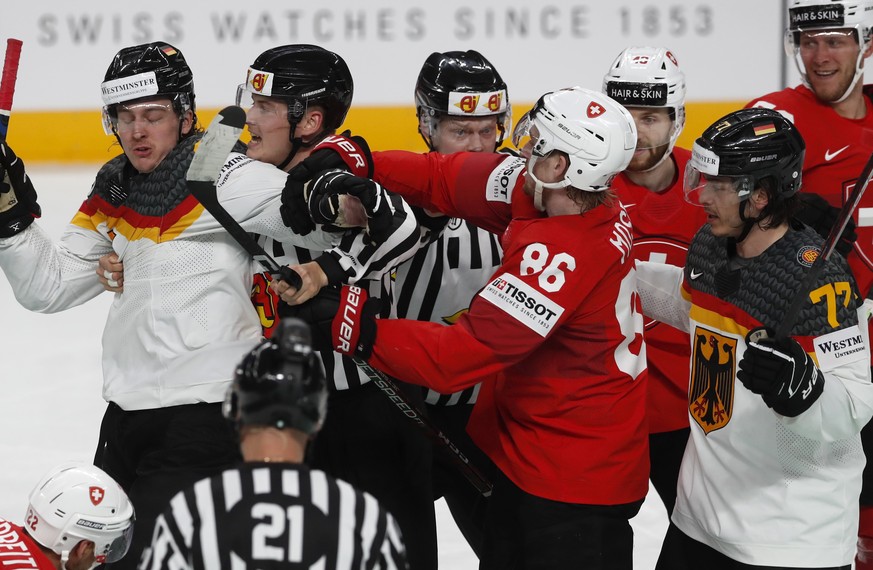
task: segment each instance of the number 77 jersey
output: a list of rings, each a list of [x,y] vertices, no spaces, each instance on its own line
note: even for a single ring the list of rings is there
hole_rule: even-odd
[[[401,379],[448,393],[484,381],[467,429],[474,441],[516,485],[528,493],[556,501],[592,504],[621,504],[640,500],[646,495],[648,471],[647,428],[645,418],[645,353],[631,252],[632,232],[629,218],[619,203],[601,205],[582,214],[514,219],[506,225],[506,208],[490,208],[486,203],[494,194],[488,184],[507,168],[500,157],[441,157],[431,154],[424,163],[412,158],[414,168],[397,187],[402,195],[409,188],[421,204],[434,200],[442,212],[491,228],[503,227],[504,258],[501,266],[473,300],[469,310],[454,326],[399,320],[379,321],[371,364]],[[504,204],[513,204],[523,197],[524,173],[509,174],[515,183]],[[392,156],[392,169],[400,168],[402,156]]]

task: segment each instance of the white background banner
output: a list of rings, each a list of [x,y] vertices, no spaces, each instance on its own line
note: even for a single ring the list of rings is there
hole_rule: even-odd
[[[335,0],[304,2],[264,0],[250,4],[227,0],[213,0],[207,3],[158,0],[136,5],[104,0],[36,0],[7,6],[0,24],[0,38],[16,37],[25,41],[14,107],[18,109],[93,109],[100,106],[99,85],[115,51],[129,45],[164,39],[182,50],[194,71],[198,105],[219,107],[231,102],[249,64],[265,49],[287,43],[314,43],[337,52],[347,60],[356,82],[356,105],[411,105],[414,81],[425,58],[433,51],[477,49],[493,62],[508,84],[511,101],[532,102],[544,92],[575,84],[599,90],[604,73],[622,48],[633,45],[662,45],[671,48],[688,78],[689,101],[745,100],[782,87],[784,60],[782,42],[783,0],[560,0],[544,1],[490,0],[474,3],[445,0],[424,3],[401,0]],[[788,83],[797,82],[793,70]]]

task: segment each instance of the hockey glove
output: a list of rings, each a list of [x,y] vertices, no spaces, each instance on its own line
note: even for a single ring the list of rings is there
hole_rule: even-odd
[[[798,194],[802,203],[800,210],[796,213],[796,218],[809,226],[821,236],[826,239],[839,216],[840,208],[831,205],[820,195],[806,192],[802,192]],[[849,218],[848,222],[834,248],[845,257],[852,249],[857,238],[855,219]]]
[[[282,194],[282,205],[280,210],[284,223],[299,235],[305,235],[316,228],[308,214],[305,184],[324,171],[336,169],[348,170],[356,175],[367,176],[372,175],[372,159],[368,145],[362,137],[350,135],[350,131],[346,131],[341,135],[327,137],[318,144],[309,156],[289,172],[289,176]]]
[[[14,236],[30,226],[34,219],[40,217],[41,209],[37,202],[37,194],[25,170],[24,164],[3,141],[0,145],[0,238],[4,238]]]
[[[355,212],[346,212],[341,206],[340,195],[355,196],[363,207],[370,238],[377,243],[381,243],[389,237],[393,223],[393,212],[389,205],[389,198],[382,187],[368,178],[354,176],[345,171],[335,170],[323,174],[307,185],[305,192],[311,217],[317,223],[347,227],[350,219],[354,217]],[[352,208],[349,204],[343,208]]]
[[[281,318],[292,317],[299,318],[309,323],[312,331],[314,350],[331,350],[366,360],[371,356],[376,334],[376,317],[379,311],[380,303],[379,299],[370,299],[367,291],[359,287],[346,285],[340,288],[325,287],[315,297],[304,303],[294,306],[282,305],[280,309]]]
[[[746,338],[747,348],[739,365],[737,376],[747,389],[761,396],[765,403],[776,412],[786,417],[796,417],[808,409],[822,394],[825,380],[824,376],[801,346],[795,340],[788,338],[779,341],[766,333],[765,329],[758,328],[750,331]]]

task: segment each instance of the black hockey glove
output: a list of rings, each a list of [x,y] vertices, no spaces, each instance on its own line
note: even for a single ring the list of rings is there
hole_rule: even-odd
[[[376,334],[376,319],[381,303],[378,299],[370,299],[367,291],[359,287],[346,285],[339,288],[325,287],[314,297],[308,301],[299,305],[291,306],[283,303],[279,310],[281,318],[292,317],[300,318],[308,323],[312,328],[313,350],[331,350],[366,360],[371,356]]]
[[[389,197],[381,186],[370,179],[356,176],[341,170],[335,170],[323,174],[307,185],[305,192],[311,217],[316,223],[345,225],[348,220],[340,209],[339,195],[348,195],[356,197],[360,202],[367,217],[366,223],[369,236],[375,243],[382,243],[390,236],[393,220],[393,212],[389,205]]]
[[[367,142],[360,136],[351,136],[350,131],[346,131],[341,135],[327,137],[318,144],[310,155],[290,171],[282,196],[282,204],[280,211],[285,224],[300,235],[305,235],[316,228],[308,214],[305,184],[326,170],[340,169],[347,170],[357,175],[368,176],[372,175],[372,158]]]
[[[795,217],[809,226],[821,236],[826,239],[837,220],[841,209],[831,205],[820,195],[802,191],[799,195],[802,205]],[[855,219],[850,218],[834,248],[845,257],[852,249],[857,238]]]
[[[765,329],[759,328],[750,331],[746,338],[747,348],[739,365],[738,378],[747,389],[760,396],[768,406],[781,415],[789,417],[796,417],[808,409],[822,394],[825,380],[824,376],[801,346],[793,339],[776,340]]]
[[[41,217],[41,209],[37,202],[37,194],[25,170],[24,164],[4,141],[0,146],[0,238],[4,238],[14,236],[30,226],[34,219]]]

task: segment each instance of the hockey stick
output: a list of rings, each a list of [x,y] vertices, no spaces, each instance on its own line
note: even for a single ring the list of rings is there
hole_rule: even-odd
[[[21,40],[10,38],[7,41],[2,77],[0,80],[0,141],[5,141],[8,129],[17,75],[22,44]]]
[[[776,339],[784,339],[788,337],[799,315],[800,308],[808,297],[810,289],[824,269],[826,263],[831,258],[837,243],[865,192],[873,174],[873,153],[871,155],[861,172],[851,193],[840,211],[838,217],[822,247],[820,254],[806,273],[785,314],[775,333]]]
[[[256,260],[264,265],[273,277],[285,280],[292,286],[299,289],[302,283],[298,274],[288,267],[281,267],[219,203],[215,185],[223,165],[242,131],[245,121],[245,112],[239,107],[231,106],[225,108],[214,118],[200,142],[187,172],[186,179],[189,190],[238,243]],[[436,426],[406,397],[393,380],[383,373],[373,368],[362,360],[354,358],[354,362],[398,408],[408,418],[422,429],[443,448],[447,450],[462,473],[484,496],[490,496],[492,485],[440,429]]]
[[[204,207],[253,258],[264,266],[274,279],[285,281],[298,290],[303,285],[299,275],[289,267],[280,265],[268,255],[252,236],[235,220],[219,202],[217,197],[216,182],[224,163],[238,140],[245,124],[246,116],[244,110],[236,106],[229,106],[219,112],[209,125],[201,140],[186,174],[186,183],[191,193]]]

